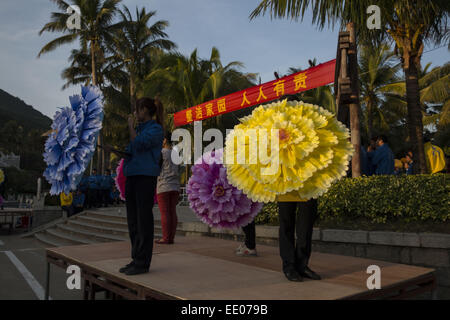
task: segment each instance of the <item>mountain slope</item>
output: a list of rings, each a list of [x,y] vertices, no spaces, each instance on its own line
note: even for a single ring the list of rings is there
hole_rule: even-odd
[[[8,121],[13,120],[23,127],[28,130],[34,129],[45,130],[49,130],[52,120],[18,98],[11,95],[5,91],[0,89],[0,128],[5,125]]]

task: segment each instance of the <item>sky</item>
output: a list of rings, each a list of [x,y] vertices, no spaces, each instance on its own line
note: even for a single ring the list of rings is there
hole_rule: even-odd
[[[188,55],[197,47],[200,58],[208,58],[213,46],[219,48],[223,65],[233,61],[241,61],[244,65],[243,72],[258,73],[263,83],[274,79],[273,71],[285,74],[290,67],[308,67],[308,59],[316,58],[319,63],[325,62],[335,58],[338,32],[338,27],[319,30],[316,26],[311,24],[311,13],[307,14],[303,21],[273,20],[267,15],[250,20],[249,15],[261,0],[123,0],[122,4],[126,5],[133,14],[136,6],[157,12],[153,22],[160,20],[168,20],[170,25],[166,30],[170,39],[177,44],[179,52]],[[39,37],[39,31],[50,19],[51,12],[58,11],[58,7],[49,0],[0,0],[0,88],[21,99],[51,118],[58,108],[69,105],[69,96],[80,92],[80,88],[73,86],[65,90],[60,90],[64,83],[61,77],[61,71],[68,66],[70,51],[78,46],[78,42],[60,47],[54,51],[37,58],[37,54],[44,45],[61,34],[55,33],[45,33]],[[422,60],[423,65],[431,61],[433,66],[439,66],[450,60],[450,51],[445,47],[424,53]],[[426,47],[425,52],[434,48]]]

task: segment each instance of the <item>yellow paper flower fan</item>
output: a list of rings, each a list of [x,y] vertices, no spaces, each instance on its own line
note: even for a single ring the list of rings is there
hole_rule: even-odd
[[[318,197],[328,190],[332,182],[345,175],[353,149],[349,141],[349,130],[335,118],[333,114],[319,106],[297,101],[284,101],[257,107],[252,114],[241,119],[239,124],[227,135],[225,146],[225,155],[224,159],[229,182],[242,191],[254,201],[263,202],[275,201],[279,197],[283,195],[293,196],[305,200]]]

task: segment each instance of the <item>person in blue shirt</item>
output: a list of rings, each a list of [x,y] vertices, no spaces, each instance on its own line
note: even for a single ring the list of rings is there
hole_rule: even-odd
[[[120,203],[120,194],[115,185],[114,184],[110,194],[111,199],[113,204],[116,205]]]
[[[97,170],[95,168],[92,170],[92,174],[88,177],[88,207],[99,207],[100,202],[100,198],[99,194],[100,186],[99,181],[100,183],[100,178],[97,174]]]
[[[84,175],[83,176],[78,187],[78,188],[82,193],[86,194],[88,190],[88,176]]]
[[[114,184],[114,181],[111,175],[111,171],[112,170],[108,169],[105,171],[105,175],[101,176],[100,183],[101,203],[102,201],[103,206],[106,207],[111,203],[111,199],[110,195],[112,188]]]
[[[158,100],[149,98],[141,98],[136,101],[136,109],[134,114],[139,124],[136,130],[134,126],[134,117],[130,115],[128,121],[130,140],[126,153],[123,170],[126,179],[125,192],[128,228],[131,244],[131,262],[118,271],[127,275],[134,275],[148,272],[152,258],[154,231],[154,219],[152,210],[154,203],[154,196],[156,188],[157,178],[160,173],[160,160],[163,141],[163,106]]]
[[[85,200],[85,196],[79,188],[76,192],[74,197],[73,198],[72,205],[74,210],[74,214],[76,214],[83,211],[84,209]]]
[[[375,174],[375,172],[376,166],[372,163],[372,159],[373,153],[374,152],[376,148],[378,136],[375,136],[370,139],[370,141],[369,146],[368,146],[366,154],[367,168],[367,176],[371,176],[371,175]]]
[[[369,167],[369,162],[366,150],[363,145],[361,145],[360,154],[360,164],[361,174],[367,176],[371,175],[370,174]]]
[[[368,155],[371,162],[375,167],[375,175],[390,175],[394,174],[394,155],[387,143],[387,139],[384,135],[380,135],[377,140],[377,146],[376,150],[372,152],[368,152]]]

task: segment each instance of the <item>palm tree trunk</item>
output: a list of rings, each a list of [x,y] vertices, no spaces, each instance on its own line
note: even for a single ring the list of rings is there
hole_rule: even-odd
[[[367,106],[367,128],[368,138],[369,140],[372,138],[373,132],[373,114],[372,105],[371,101],[368,101]]]
[[[95,87],[97,84],[96,70],[95,55],[95,43],[92,39],[90,48],[91,54],[91,65],[92,79],[92,83]]]
[[[95,41],[91,40],[90,52],[91,54],[91,65],[92,81],[92,85],[96,86],[97,84],[96,70],[95,55]],[[101,148],[97,146],[97,170],[98,174],[103,174],[103,153]],[[98,137],[98,145],[103,145],[103,136],[101,130]]]
[[[422,114],[420,102],[420,93],[418,79],[418,72],[417,65],[414,58],[410,55],[408,67],[404,69],[406,81],[406,94],[408,113],[408,127],[411,145],[413,153],[414,166],[413,167],[414,173],[418,174],[418,173],[422,174],[426,173],[426,167],[423,137],[423,131]]]

